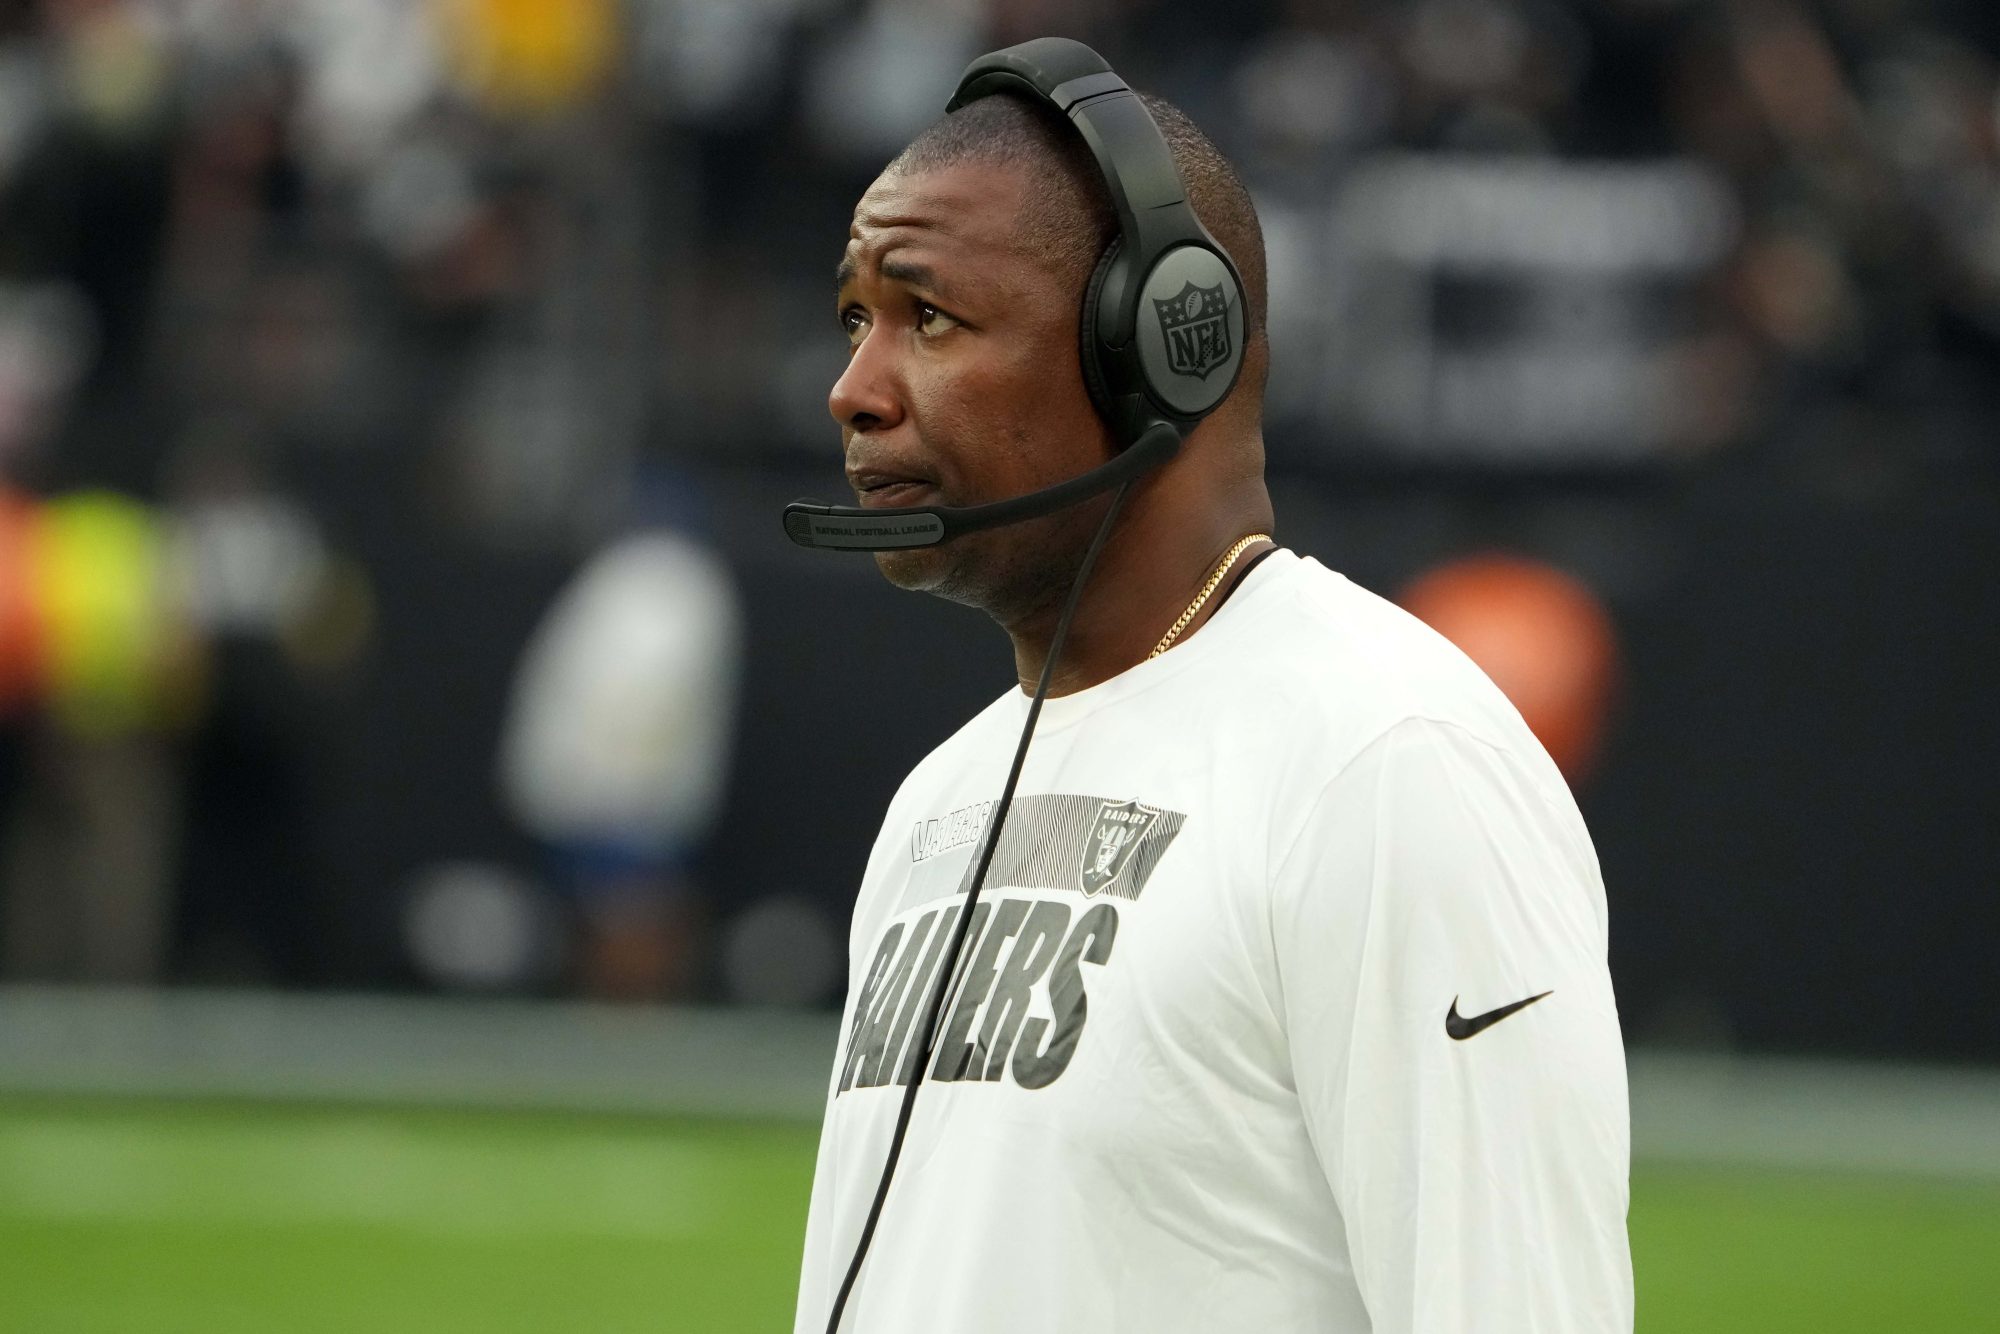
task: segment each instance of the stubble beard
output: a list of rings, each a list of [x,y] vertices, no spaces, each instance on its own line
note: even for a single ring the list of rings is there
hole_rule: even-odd
[[[1097,505],[1084,505],[1036,520],[971,535],[937,546],[875,553],[878,567],[891,584],[909,591],[919,591],[983,611],[1002,626],[1010,629],[1033,619],[1053,614],[1070,588],[1101,513]]]

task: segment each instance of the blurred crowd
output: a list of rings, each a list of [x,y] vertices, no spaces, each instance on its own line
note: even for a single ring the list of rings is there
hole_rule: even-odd
[[[435,867],[411,907],[412,977],[640,997],[702,988],[702,890],[689,873],[721,799],[740,634],[730,575],[704,530],[716,480],[827,457],[824,395],[841,357],[827,281],[853,199],[984,49],[1052,31],[1095,43],[1131,82],[1179,101],[1239,165],[1259,198],[1272,254],[1273,467],[1336,483],[1345,472],[1750,468],[1782,485],[1852,492],[1995,466],[2000,372],[2000,7],[1898,0],[154,0],[4,0],[0,30],[0,976],[339,980],[328,897],[302,893],[328,849],[307,832],[343,755],[336,702],[386,679],[412,727],[439,726],[470,697],[498,701],[462,733],[461,782],[504,815],[538,881],[561,882],[570,950],[543,958],[536,896],[487,871]],[[437,625],[525,586],[505,661],[436,661]]]

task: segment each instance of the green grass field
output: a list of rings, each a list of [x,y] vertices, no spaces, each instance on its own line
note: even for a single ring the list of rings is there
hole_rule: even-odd
[[[0,1104],[0,1330],[7,1334],[456,1334],[787,1331],[815,1136],[809,1128],[596,1118],[230,1105],[29,1101]],[[2000,1322],[2000,1188],[1837,1176],[1747,1174],[1641,1167],[1631,1221],[1644,1334],[1869,1334],[1993,1330]]]

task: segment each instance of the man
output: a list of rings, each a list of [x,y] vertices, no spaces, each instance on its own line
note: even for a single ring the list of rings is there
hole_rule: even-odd
[[[1149,98],[1197,214],[1244,275],[1248,338],[1242,379],[1171,463],[1135,485],[1086,584],[926,1062],[921,1017],[1029,701],[1012,689],[923,760],[894,798],[870,858],[853,919],[849,1005],[831,1083],[806,1243],[796,1330],[822,1331],[864,1228],[906,1084],[923,1079],[894,1181],[839,1327],[871,1334],[1265,1331],[1558,1334],[1631,1328],[1622,1047],[1606,967],[1604,897],[1588,836],[1560,776],[1505,699],[1454,648],[1399,610],[1271,542],[1260,427],[1266,275],[1255,210],[1231,168],[1180,112]],[[1085,284],[1114,224],[1102,181],[1073,130],[1042,105],[999,94],[973,102],[922,135],[862,196],[840,268],[839,317],[852,353],[829,401],[864,505],[973,505],[1030,492],[1101,465],[1118,446],[1093,409],[1076,354]],[[1107,500],[877,560],[892,582],[983,608],[1009,634],[1024,691],[1039,677],[1060,606]]]

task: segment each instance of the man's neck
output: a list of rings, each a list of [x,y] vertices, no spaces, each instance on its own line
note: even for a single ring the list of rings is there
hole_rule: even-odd
[[[1198,541],[1189,541],[1186,527],[1169,527],[1180,539],[1170,555],[1143,523],[1115,533],[1088,579],[1050,683],[1050,697],[1071,694],[1109,680],[1145,660],[1173,624],[1197,598],[1235,544],[1250,534],[1270,530],[1268,502],[1257,515],[1246,505],[1241,515],[1207,517]],[[1060,610],[1060,602],[1006,627],[1013,641],[1021,690],[1031,694],[1039,681]],[[1200,630],[1234,580],[1269,543],[1261,542],[1247,547],[1175,642],[1183,642]]]

